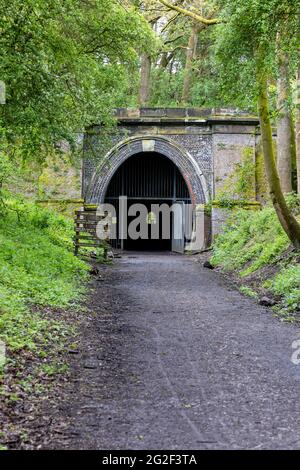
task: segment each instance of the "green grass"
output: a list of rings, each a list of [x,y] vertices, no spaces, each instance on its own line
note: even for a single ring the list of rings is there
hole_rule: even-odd
[[[224,270],[238,272],[241,278],[249,275],[271,264],[276,264],[278,273],[266,281],[263,286],[282,299],[280,307],[282,311],[292,312],[300,309],[300,265],[296,263],[296,258],[285,262],[280,257],[289,246],[290,242],[280,225],[273,207],[268,206],[259,211],[239,210],[234,212],[228,221],[223,232],[216,238],[211,263],[216,266],[221,266]],[[295,214],[299,213],[299,200],[291,195],[287,200]],[[249,288],[245,286],[241,288],[246,294]]]
[[[258,294],[249,287],[247,286],[241,286],[239,289],[241,293],[251,298],[257,299],[258,298]]]
[[[28,349],[35,350],[48,341],[67,334],[67,329],[64,324],[47,317],[39,313],[38,307],[68,307],[79,300],[84,290],[85,281],[87,277],[88,267],[84,262],[74,256],[72,250],[73,222],[53,212],[39,207],[32,203],[11,199],[6,202],[6,210],[0,214],[0,338],[10,350]]]
[[[235,211],[227,223],[223,233],[217,237],[211,262],[215,265],[221,265],[226,270],[238,270],[241,276],[245,276],[268,264],[272,263],[289,245],[288,239],[280,225],[273,208],[267,207],[259,211],[251,211],[242,209]]]
[[[286,311],[291,312],[298,310],[300,310],[300,265],[296,264],[281,269],[277,275],[272,279],[265,282],[264,286],[269,289],[273,293],[282,297],[283,299],[283,307]]]

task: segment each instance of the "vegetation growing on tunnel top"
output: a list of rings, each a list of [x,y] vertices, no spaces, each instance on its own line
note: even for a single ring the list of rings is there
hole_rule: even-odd
[[[267,206],[259,211],[252,211],[241,209],[236,210],[228,220],[224,230],[216,239],[211,260],[213,265],[222,267],[225,271],[232,272],[237,271],[243,282],[256,272],[263,282],[263,287],[279,298],[281,311],[295,311],[300,309],[300,268],[298,254],[294,251],[287,255],[286,254],[290,244],[288,238],[280,225],[273,207]],[[299,219],[300,200],[295,194],[287,197],[290,206]],[[275,267],[271,275],[264,279],[260,271],[271,266]]]
[[[0,340],[4,341],[7,347],[12,350],[26,349],[35,350],[61,334],[66,334],[64,325],[40,314],[38,310],[46,306],[55,307],[68,307],[80,299],[84,291],[84,282],[87,278],[88,265],[73,255],[73,225],[71,221],[53,212],[38,207],[33,203],[15,199],[6,200],[0,218]]]

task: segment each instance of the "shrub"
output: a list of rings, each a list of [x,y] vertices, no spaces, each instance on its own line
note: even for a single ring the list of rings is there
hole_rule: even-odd
[[[298,265],[293,265],[283,268],[273,279],[269,280],[265,283],[265,287],[269,289],[274,293],[281,296],[283,300],[283,306],[289,311],[300,310],[300,265],[296,264]]]
[[[4,340],[8,347],[12,349],[28,348],[33,350],[38,343],[47,341],[49,335],[57,334],[58,329],[63,327],[49,318],[45,319],[36,309],[32,310],[31,306],[67,307],[79,300],[84,290],[84,282],[87,278],[88,265],[73,255],[72,249],[73,223],[62,216],[48,210],[37,207],[35,204],[14,199],[9,199],[6,203],[7,210],[0,218],[0,339]]]
[[[216,239],[213,254],[211,261],[214,266],[219,265],[228,271],[238,270],[240,277],[246,276],[265,266],[276,263],[278,271],[274,277],[266,281],[263,286],[282,298],[278,309],[283,313],[300,310],[300,265],[296,263],[287,266],[281,255],[289,247],[289,240],[282,228],[272,207],[265,207],[261,210],[252,212],[241,209],[233,213],[227,223],[223,232]],[[299,198],[292,194],[287,196],[287,202],[295,214],[299,214]],[[249,287],[242,286],[242,292],[250,294]]]
[[[259,211],[252,211],[241,209],[234,212],[228,221],[224,230],[216,239],[214,247],[214,252],[211,262],[215,265],[221,265],[226,270],[239,269],[242,276],[247,275],[268,264],[273,262],[280,253],[289,246],[289,241],[278,220],[273,207],[267,207]]]

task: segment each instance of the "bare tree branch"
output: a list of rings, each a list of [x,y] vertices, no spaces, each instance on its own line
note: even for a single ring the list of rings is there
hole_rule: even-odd
[[[176,12],[168,21],[164,27],[163,28],[161,32],[164,32],[175,19],[176,21],[177,17],[181,14],[178,12]]]
[[[221,20],[217,18],[208,19],[203,17],[202,16],[185,9],[176,5],[170,4],[168,1],[164,0],[159,0],[160,2],[161,3],[170,9],[189,17],[193,19],[198,22],[202,23],[206,25],[212,25],[221,23]]]

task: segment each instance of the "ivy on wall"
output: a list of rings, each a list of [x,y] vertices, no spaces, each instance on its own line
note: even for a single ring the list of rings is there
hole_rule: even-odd
[[[221,190],[219,190],[216,196],[216,201],[219,206],[226,207],[230,207],[238,205],[243,205],[246,203],[255,201],[256,195],[255,178],[256,170],[252,147],[247,147],[243,149],[241,160],[234,164],[234,169],[227,177],[225,182]]]

